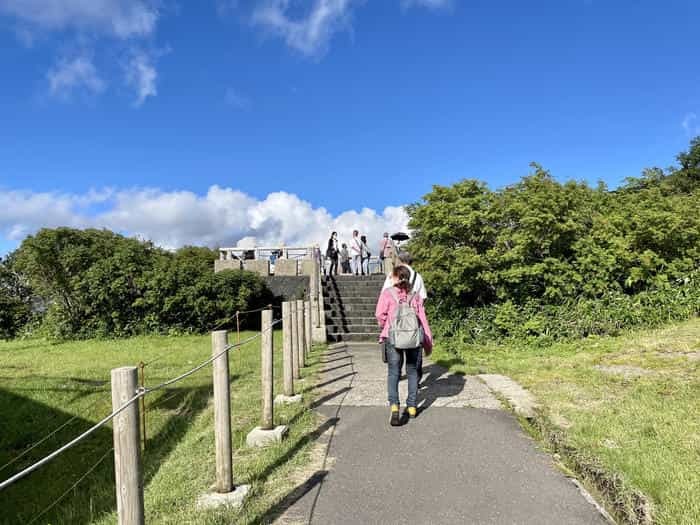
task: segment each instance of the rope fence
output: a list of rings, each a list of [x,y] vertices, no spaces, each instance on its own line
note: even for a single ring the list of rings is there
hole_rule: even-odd
[[[24,478],[89,437],[99,429],[113,421],[114,445],[67,490],[28,523],[34,523],[51,510],[96,469],[114,451],[119,524],[143,524],[143,492],[141,466],[140,425],[144,428],[143,441],[145,448],[145,413],[178,395],[163,396],[147,409],[144,400],[147,395],[160,391],[187,378],[211,364],[213,368],[217,486],[219,492],[235,491],[232,479],[232,469],[230,409],[230,374],[228,356],[231,350],[245,346],[261,338],[263,413],[261,431],[269,431],[273,420],[272,395],[273,330],[281,324],[283,329],[284,398],[294,397],[293,385],[288,377],[301,378],[299,369],[304,367],[311,345],[310,323],[306,319],[311,319],[311,301],[291,301],[278,306],[268,305],[264,307],[245,311],[238,311],[224,322],[237,321],[237,343],[228,345],[228,331],[214,330],[212,334],[212,356],[181,374],[153,386],[146,386],[143,369],[165,357],[159,356],[145,363],[138,363],[141,374],[140,385],[136,366],[112,369],[112,397],[113,411],[85,431],[47,455],[1,482],[0,491]],[[240,316],[261,313],[262,326],[260,332],[240,341]],[[0,468],[0,472],[11,466],[79,418],[76,414]],[[273,321],[273,310],[282,308],[282,317]],[[228,419],[220,417],[223,413]]]

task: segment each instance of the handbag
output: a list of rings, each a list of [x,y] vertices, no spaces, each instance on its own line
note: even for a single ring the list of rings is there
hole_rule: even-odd
[[[379,343],[381,351],[382,357],[382,361],[383,363],[387,363],[388,361],[386,345],[387,344],[383,341]]]

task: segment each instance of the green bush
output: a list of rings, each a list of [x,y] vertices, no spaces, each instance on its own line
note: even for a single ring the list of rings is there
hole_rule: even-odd
[[[125,237],[106,230],[42,229],[26,239],[13,256],[16,269],[31,286],[34,292],[47,307],[39,331],[52,338],[121,337],[140,333],[191,332],[205,332],[240,310],[255,308],[271,302],[271,295],[261,278],[248,272],[230,271],[213,274],[213,262],[218,254],[207,248],[185,247],[173,253],[154,247],[151,243]],[[27,319],[20,319],[14,323],[13,336]],[[21,305],[26,308],[29,304],[25,297]]]
[[[478,180],[464,180],[449,187],[437,186],[419,203],[407,207],[414,235],[408,247],[431,292],[438,333],[457,335],[458,339],[473,342],[511,339],[543,341],[615,333],[624,327],[657,325],[665,320],[684,318],[697,312],[700,253],[700,137],[692,141],[689,150],[678,155],[679,167],[664,171],[657,168],[646,170],[640,178],[629,179],[621,188],[610,192],[602,183],[594,188],[579,182],[560,183],[539,165],[533,164],[534,172],[514,185],[494,191]]]
[[[444,307],[430,307],[432,326],[437,338],[446,349],[454,351],[462,344],[475,344],[521,342],[543,345],[556,341],[570,340],[591,336],[618,335],[622,330],[638,327],[655,327],[671,321],[682,320],[700,314],[700,272],[694,272],[685,279],[675,284],[630,295],[619,292],[611,292],[597,299],[581,298],[556,305],[544,304],[540,301],[533,300],[521,305],[508,302],[480,307],[472,307],[459,311]]]

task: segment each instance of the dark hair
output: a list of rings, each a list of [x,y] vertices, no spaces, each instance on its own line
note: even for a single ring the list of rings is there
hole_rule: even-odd
[[[411,256],[409,252],[405,251],[401,251],[398,255],[399,260],[403,263],[406,264],[411,265],[413,261]]]
[[[363,235],[361,236],[360,237],[361,241],[366,243],[367,241],[366,237],[367,236]]]
[[[407,267],[403,266],[395,266],[391,274],[396,277],[399,281],[395,284],[398,288],[402,289],[408,293],[410,290],[410,278],[411,276],[410,271]]]
[[[331,234],[331,239],[335,234],[337,237],[337,232],[335,231],[334,230]]]

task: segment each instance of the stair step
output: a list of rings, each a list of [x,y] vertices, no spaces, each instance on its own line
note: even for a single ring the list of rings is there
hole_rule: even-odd
[[[323,305],[326,311],[326,315],[333,317],[343,316],[344,317],[371,317],[375,315],[375,304],[333,304],[331,305]]]
[[[334,316],[326,315],[326,323],[336,323],[341,322],[345,324],[352,325],[369,325],[376,324],[376,318],[373,316],[347,316],[343,315],[339,316]]]
[[[360,304],[376,304],[378,298],[361,296],[353,297],[349,297],[343,296],[337,297],[324,297],[324,304],[351,304],[355,305]]]
[[[344,333],[340,334],[327,334],[328,341],[333,342],[361,342],[376,343],[378,339],[378,333]]]
[[[372,325],[364,325],[342,326],[335,326],[327,325],[326,330],[328,334],[343,333],[373,333],[377,335],[381,332],[379,328],[376,324]]]

